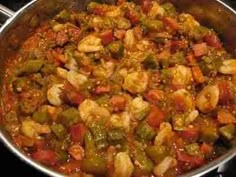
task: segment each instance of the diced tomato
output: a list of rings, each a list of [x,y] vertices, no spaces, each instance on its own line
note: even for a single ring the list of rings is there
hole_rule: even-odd
[[[221,124],[229,124],[236,123],[236,119],[233,114],[232,114],[229,112],[223,110],[219,110],[217,113],[217,121]]]
[[[192,72],[194,80],[198,83],[203,83],[205,80],[205,78],[199,66],[195,66],[193,67],[192,68]]]
[[[196,57],[200,57],[206,54],[207,54],[208,50],[206,43],[202,43],[198,44],[195,44],[193,47],[194,54]]]
[[[82,160],[84,157],[84,151],[83,147],[78,144],[75,144],[71,146],[68,150],[69,154],[76,160]]]
[[[188,141],[196,141],[198,139],[200,131],[199,133],[199,129],[194,127],[195,128],[188,128],[183,131],[179,132],[179,135],[184,139]]]
[[[65,103],[75,106],[77,106],[83,102],[83,96],[77,92],[76,91],[72,91],[68,90],[63,94],[63,99],[65,102]]]
[[[116,38],[120,40],[124,38],[126,31],[124,30],[115,30],[114,35]]]
[[[165,116],[164,112],[157,107],[153,105],[151,105],[151,109],[150,112],[147,117],[147,121],[149,125],[155,128],[159,128],[160,124],[165,120]]]
[[[70,130],[70,134],[72,142],[76,143],[79,142],[81,144],[83,144],[84,138],[84,136],[86,132],[86,128],[84,124],[80,123],[77,124],[72,126]]]
[[[103,8],[99,7],[95,7],[94,9],[93,7],[92,13],[96,15],[103,16],[105,15],[105,12]]]
[[[196,59],[193,54],[194,53],[191,53],[187,55],[186,59],[188,63],[192,65],[195,64],[196,64]]]
[[[204,40],[207,44],[209,46],[213,47],[217,49],[222,48],[222,44],[219,38],[216,34],[208,34],[210,35],[206,35],[204,38]]]
[[[94,93],[98,95],[108,93],[111,91],[111,86],[109,85],[105,85],[107,86],[97,86],[95,89]]]
[[[212,153],[213,151],[213,146],[209,144],[205,143],[203,143],[200,148],[201,152],[207,155]]]
[[[178,30],[179,29],[179,25],[175,19],[170,17],[165,17],[163,20],[164,25],[167,26],[173,30]]]
[[[143,12],[147,14],[151,9],[152,7],[152,1],[150,0],[142,0],[141,3],[141,7]]]
[[[63,92],[62,97],[63,101],[68,104],[73,106],[77,106],[82,103],[84,99],[83,98],[82,94],[81,94],[76,90],[75,89],[72,85],[68,84],[66,84]]]
[[[219,91],[220,91],[219,98],[219,103],[224,105],[229,104],[230,104],[233,99],[233,96],[231,87],[229,82],[225,81],[221,81],[218,83]]]
[[[164,92],[160,90],[156,89],[152,90],[150,90],[145,96],[145,97],[150,103],[155,104],[156,104],[160,101],[164,99]]]
[[[113,32],[112,30],[107,30],[109,31],[106,31],[100,34],[100,36],[102,40],[103,45],[107,45],[114,41],[114,37]]]
[[[133,25],[138,24],[140,19],[139,20],[139,15],[137,14],[138,13],[133,10],[127,10],[125,13],[125,17],[128,18]]]
[[[176,51],[178,50],[187,48],[187,42],[184,40],[175,40],[177,41],[172,41],[171,44],[171,51],[175,52]]]
[[[119,95],[115,95],[109,100],[111,101],[109,101],[113,109],[113,111],[118,112],[116,111],[121,111],[125,110],[126,102],[126,100],[124,96]]]
[[[204,157],[200,156],[192,156],[185,153],[179,150],[177,152],[177,160],[184,163],[188,163],[189,166],[193,168],[199,167],[200,166],[204,164],[205,162]]]
[[[32,154],[32,158],[44,164],[52,166],[56,164],[58,161],[59,160],[57,155],[54,151],[48,150],[39,150],[37,151]]]

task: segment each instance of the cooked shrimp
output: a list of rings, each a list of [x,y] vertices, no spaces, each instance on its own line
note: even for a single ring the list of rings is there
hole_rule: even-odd
[[[55,106],[58,106],[62,104],[62,100],[61,100],[60,96],[62,92],[62,88],[65,86],[62,84],[56,84],[52,86],[47,92],[47,98],[50,103]]]
[[[196,104],[198,108],[201,112],[206,113],[211,111],[215,109],[218,103],[219,99],[219,89],[217,85],[211,85],[207,86],[197,95],[196,100]]]
[[[219,68],[219,72],[223,74],[234,74],[232,75],[236,74],[236,59],[230,59],[232,60],[227,60],[223,61],[223,65]]]

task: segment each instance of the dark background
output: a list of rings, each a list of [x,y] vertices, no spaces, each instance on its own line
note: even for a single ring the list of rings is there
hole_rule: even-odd
[[[1,177],[9,177],[13,176],[22,177],[46,177],[46,176],[27,165],[9,152],[4,146],[1,142],[0,144],[0,165],[1,163],[0,171]],[[11,9],[16,11],[18,9],[23,5],[30,1],[28,0],[0,0],[0,2]],[[231,169],[227,171],[227,177],[236,177],[235,170],[234,170],[236,162],[236,158],[231,163],[232,168],[229,168]],[[236,0],[224,0],[228,3],[235,8],[236,8]],[[212,173],[207,175],[207,177],[212,177],[216,176]]]

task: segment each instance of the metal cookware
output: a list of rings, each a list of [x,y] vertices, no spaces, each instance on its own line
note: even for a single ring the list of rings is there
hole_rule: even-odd
[[[1,86],[1,76],[4,72],[4,63],[6,58],[17,50],[23,40],[27,38],[41,22],[49,19],[58,12],[63,9],[72,9],[83,10],[88,2],[90,0],[32,0],[32,1],[15,13],[0,4],[0,19],[8,19],[0,30],[0,67],[2,68],[0,71],[0,88]],[[218,32],[224,43],[226,48],[233,54],[236,56],[236,12],[220,0],[169,0],[181,11],[187,12],[191,14],[204,25],[211,27]],[[13,153],[28,164],[50,176],[57,177],[63,177],[64,175],[58,173],[32,160],[13,144],[8,134],[0,124],[0,139],[9,149]],[[234,147],[224,155],[204,166],[186,174],[182,175],[182,177],[195,177],[203,175],[225,163],[231,159],[236,155],[236,147]],[[105,3],[113,3],[113,0],[104,0]],[[0,95],[2,97],[5,95]]]

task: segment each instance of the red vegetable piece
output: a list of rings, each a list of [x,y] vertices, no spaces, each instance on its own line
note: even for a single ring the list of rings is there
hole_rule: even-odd
[[[233,96],[231,87],[229,83],[230,82],[224,81],[222,81],[218,83],[219,90],[220,92],[219,96],[219,100],[220,104],[225,105],[230,104],[233,99]]]
[[[106,31],[100,34],[100,36],[102,40],[103,45],[107,45],[114,41],[114,37],[113,32],[112,30],[107,30],[109,31]]]
[[[164,112],[157,107],[153,105],[152,104],[150,112],[147,117],[147,121],[150,126],[155,128],[159,128],[160,124],[165,120],[165,116]]]
[[[72,142],[76,143],[79,142],[81,143],[79,144],[83,144],[84,136],[86,132],[86,128],[84,124],[80,123],[77,124],[72,126],[70,130],[70,134]]]
[[[213,151],[213,146],[209,144],[205,143],[203,143],[200,148],[201,152],[202,152],[207,155],[207,154],[211,154]]]
[[[154,90],[150,90],[145,96],[145,97],[150,103],[155,104],[156,104],[160,101],[164,99],[164,95],[163,91],[156,89],[152,89]]]
[[[100,7],[95,7],[92,11],[92,13],[96,15],[103,16],[105,15],[105,11]]]
[[[179,29],[179,25],[175,19],[170,17],[165,17],[163,20],[164,25],[169,27],[170,29],[174,30],[178,30]]]
[[[56,153],[54,151],[48,150],[39,150],[37,151],[32,154],[32,158],[35,159],[35,160],[47,165],[51,166],[55,165],[58,161],[59,160]]]
[[[147,14],[151,9],[152,7],[152,1],[150,0],[142,0],[141,3],[141,7],[143,12]]]
[[[199,129],[195,127],[196,128],[189,128],[185,130],[180,132],[179,135],[184,139],[188,141],[194,141],[198,139],[199,135]]]
[[[205,163],[204,157],[198,156],[192,156],[178,150],[177,151],[177,160],[182,162],[184,163],[188,163],[190,167],[195,168],[201,166]]]
[[[193,47],[194,54],[196,57],[200,57],[206,54],[207,54],[208,51],[206,43],[201,43],[199,44],[195,44]]]
[[[216,34],[208,34],[210,35],[206,35],[204,38],[204,40],[207,44],[207,45],[215,48],[218,49],[222,48],[222,44],[219,38]]]
[[[126,101],[125,97],[119,95],[115,95],[109,100],[111,101],[109,101],[113,109],[113,111],[118,112],[116,111],[121,111],[125,110],[126,102]]]
[[[111,86],[109,85],[105,85],[107,86],[98,86],[96,87],[94,93],[95,91],[95,94],[99,95],[103,94],[108,93],[111,91]]]
[[[139,14],[138,16],[137,12],[131,10],[127,10],[125,13],[125,17],[128,18],[133,25],[138,24],[140,19],[139,18]]]

